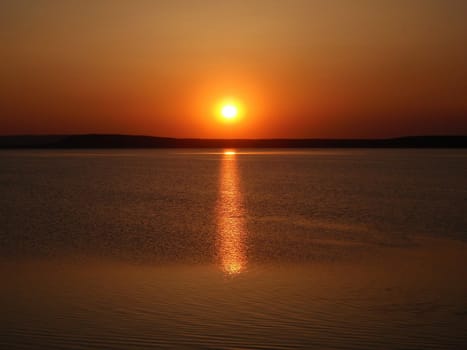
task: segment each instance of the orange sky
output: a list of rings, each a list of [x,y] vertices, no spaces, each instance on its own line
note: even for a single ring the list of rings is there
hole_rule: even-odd
[[[0,3],[0,40],[1,44],[0,89],[0,134],[63,133],[117,133],[183,137],[382,137],[419,134],[467,134],[467,2],[462,0],[248,0],[169,0],[165,1],[81,0],[5,0]],[[244,105],[244,117],[237,123],[220,123],[212,109],[225,97],[234,97]]]

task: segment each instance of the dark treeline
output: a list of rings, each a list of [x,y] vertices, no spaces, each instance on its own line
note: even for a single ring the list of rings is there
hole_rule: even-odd
[[[183,139],[147,136],[92,134],[87,135],[36,135],[0,136],[0,148],[27,148],[60,149],[107,148],[467,148],[467,136],[413,136],[384,139]]]

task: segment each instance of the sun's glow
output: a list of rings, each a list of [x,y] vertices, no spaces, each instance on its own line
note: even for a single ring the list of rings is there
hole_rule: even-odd
[[[221,110],[221,113],[224,118],[229,119],[234,119],[238,114],[238,109],[235,105],[227,104],[229,105],[224,105]]]
[[[234,155],[237,153],[234,151],[224,151],[224,155]]]

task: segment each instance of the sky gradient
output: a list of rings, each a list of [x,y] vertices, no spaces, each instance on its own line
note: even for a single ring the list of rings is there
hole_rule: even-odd
[[[111,0],[89,1],[4,0],[0,4],[0,134],[124,133],[160,136],[213,138],[328,137],[336,138],[377,137],[429,134],[467,134],[467,0],[259,0],[241,1],[198,0],[136,1]],[[241,102],[244,110],[243,118],[235,123],[221,123],[214,110],[224,98],[233,98]]]

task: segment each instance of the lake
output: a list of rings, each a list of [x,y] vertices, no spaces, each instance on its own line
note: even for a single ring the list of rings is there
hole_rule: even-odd
[[[466,348],[467,340],[467,150],[406,149],[226,150],[0,150],[0,269],[2,278],[0,292],[0,349],[128,349],[167,348],[260,349],[322,348],[331,349],[427,349]]]

